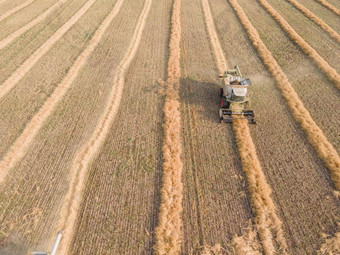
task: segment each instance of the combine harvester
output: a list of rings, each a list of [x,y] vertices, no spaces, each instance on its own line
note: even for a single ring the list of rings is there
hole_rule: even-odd
[[[255,112],[251,109],[250,102],[250,95],[247,94],[247,89],[251,84],[250,80],[243,78],[238,66],[235,66],[235,69],[225,71],[223,75],[219,76],[222,81],[223,87],[219,89],[219,94],[221,98],[221,107],[219,111],[221,122],[232,123],[233,119],[247,119],[250,124],[256,124],[255,117]]]
[[[53,245],[51,252],[39,252],[41,251],[36,252],[32,252],[27,254],[28,255],[56,255],[57,249],[61,239],[63,231],[59,231]]]

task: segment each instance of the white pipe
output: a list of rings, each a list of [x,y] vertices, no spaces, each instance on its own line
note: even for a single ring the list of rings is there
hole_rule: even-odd
[[[59,244],[62,236],[63,231],[59,231],[56,238],[51,251],[50,255],[55,255]]]

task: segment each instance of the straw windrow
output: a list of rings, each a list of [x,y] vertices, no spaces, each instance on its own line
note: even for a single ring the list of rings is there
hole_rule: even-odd
[[[156,238],[156,242],[154,248],[155,254],[179,254],[183,237],[182,234],[182,220],[181,216],[182,208],[183,187],[181,178],[183,165],[180,157],[182,150],[180,132],[181,134],[181,120],[179,108],[179,97],[178,93],[179,80],[181,75],[180,64],[180,55],[181,23],[180,12],[181,0],[174,0],[172,9],[171,26],[171,30],[169,46],[168,75],[166,83],[166,94],[164,108],[164,123],[163,127],[164,131],[163,150],[163,171],[161,195],[161,201],[158,224],[155,230]]]
[[[63,202],[60,213],[60,220],[58,229],[64,229],[64,234],[61,243],[61,254],[66,254],[69,248],[74,232],[74,227],[81,201],[89,166],[96,154],[100,149],[106,137],[118,111],[122,96],[127,71],[137,52],[145,26],[147,18],[151,8],[152,0],[146,0],[138,21],[128,49],[124,57],[118,66],[115,76],[113,80],[112,89],[107,99],[103,113],[99,119],[94,131],[87,143],[77,152],[70,171],[71,175],[71,179],[69,189]]]
[[[255,146],[250,135],[250,131],[248,125],[248,121],[244,119],[235,119],[233,122],[233,127],[239,152],[243,170],[247,178],[248,190],[250,197],[252,207],[256,216],[255,221],[259,237],[266,254],[274,254],[276,250],[273,240],[275,238],[281,250],[281,254],[285,254],[287,247],[286,241],[283,234],[282,223],[279,219],[276,213],[276,208],[271,198],[271,189],[267,182],[257,157]],[[211,43],[215,54],[218,68],[220,73],[223,73],[226,69],[226,61],[215,30],[210,8],[209,5],[208,0],[202,0],[203,9],[205,17],[208,32],[210,36]]]
[[[319,156],[324,162],[331,172],[331,177],[337,190],[340,190],[340,158],[336,151],[312,118],[310,114],[304,106],[288,79],[286,75],[276,61],[261,39],[255,27],[251,23],[241,7],[236,0],[228,0],[231,4],[248,35],[250,40],[254,46],[266,67],[272,75],[276,82],[277,87],[279,88],[283,97],[285,98],[288,105],[295,120],[300,124],[302,129],[305,133],[309,141]]]
[[[331,11],[339,16],[340,16],[340,10],[335,7],[328,2],[324,0],[315,0],[318,2],[322,5],[324,6]]]
[[[325,31],[333,38],[339,43],[340,43],[340,35],[328,25],[321,19],[315,15],[309,10],[301,4],[295,0],[286,0],[299,10],[307,17],[320,27]]]
[[[284,30],[294,43],[296,43],[302,50],[306,54],[312,59],[323,73],[327,75],[328,79],[334,83],[336,87],[340,89],[340,76],[335,69],[328,64],[318,53],[318,52],[307,43],[293,28],[266,0],[257,0],[269,14],[276,20],[280,27]]]

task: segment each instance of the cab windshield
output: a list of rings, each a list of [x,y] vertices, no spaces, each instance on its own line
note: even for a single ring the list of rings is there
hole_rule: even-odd
[[[237,102],[242,102],[244,99],[244,97],[240,96],[233,95],[232,100],[232,101]]]

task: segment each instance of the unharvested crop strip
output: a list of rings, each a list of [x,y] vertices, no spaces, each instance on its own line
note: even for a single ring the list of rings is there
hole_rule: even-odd
[[[243,170],[247,178],[248,189],[251,200],[251,204],[256,215],[255,221],[258,231],[259,237],[263,246],[264,251],[268,254],[273,254],[275,251],[275,246],[272,239],[271,228],[274,233],[281,250],[281,254],[285,254],[287,247],[286,241],[283,234],[282,223],[276,213],[276,208],[271,198],[271,189],[267,182],[257,157],[255,145],[253,143],[250,133],[247,120],[235,119],[233,122],[233,126],[241,160]],[[222,73],[227,69],[225,57],[217,36],[208,0],[202,0],[203,9],[207,28],[215,54],[219,71]]]
[[[36,0],[28,0],[26,1],[10,10],[9,10],[0,16],[0,22],[2,21],[11,15],[25,7],[32,3],[32,2]]]
[[[307,17],[329,34],[329,35],[340,43],[340,35],[328,25],[321,19],[315,15],[309,10],[301,4],[295,0],[286,0],[299,10]]]
[[[247,184],[251,202],[254,211],[256,215],[255,220],[260,240],[266,254],[272,254],[276,253],[275,248],[271,240],[272,236],[270,229],[273,231],[280,248],[280,254],[287,254],[287,246],[282,227],[282,223],[276,213],[276,208],[271,197],[272,190],[267,182],[256,153],[256,149],[251,137],[248,125],[248,121],[243,119],[233,120],[233,127],[243,169],[247,179]]]
[[[322,5],[329,9],[331,11],[340,16],[340,10],[335,7],[326,1],[324,0],[315,0],[318,2]]]
[[[62,205],[60,215],[59,229],[63,229],[64,233],[61,245],[60,254],[66,254],[68,250],[74,231],[74,226],[81,200],[81,196],[83,191],[86,179],[88,168],[90,164],[101,147],[106,137],[118,111],[119,106],[121,99],[127,71],[131,63],[134,58],[140,43],[145,24],[152,4],[152,0],[146,0],[142,11],[138,21],[129,47],[126,54],[118,66],[112,85],[113,88],[110,93],[106,102],[104,110],[100,117],[93,133],[87,143],[77,152],[70,171],[71,177],[70,186]]]
[[[206,25],[211,42],[217,62],[218,68],[222,75],[226,69],[227,70],[228,65],[219,40],[216,31],[214,27],[214,23],[211,12],[208,0],[202,0],[202,3],[203,9]]]
[[[311,144],[319,156],[324,162],[331,172],[331,177],[335,185],[336,189],[340,190],[340,158],[336,151],[312,118],[310,114],[304,106],[288,79],[286,75],[276,61],[261,39],[255,27],[251,23],[242,8],[236,0],[229,0],[229,1],[248,35],[250,40],[254,46],[266,67],[272,75],[276,82],[276,84],[281,91],[282,96],[285,98],[294,118],[301,126]]]
[[[42,21],[44,19],[54,11],[67,1],[68,0],[60,0],[57,2],[49,8],[44,12],[30,22],[25,25],[8,36],[0,41],[0,50],[2,49],[12,42],[13,40],[21,35],[38,23]]]
[[[264,8],[277,22],[280,26],[287,34],[291,39],[294,42],[308,55],[327,76],[331,81],[335,83],[336,87],[340,89],[340,76],[334,68],[333,68],[318,54],[316,50],[309,45],[290,25],[269,3],[265,0],[257,0]]]
[[[182,210],[183,186],[181,178],[183,166],[180,156],[182,151],[181,139],[180,135],[181,131],[181,118],[179,108],[179,84],[181,73],[180,63],[181,19],[180,10],[181,4],[181,0],[174,0],[172,8],[171,25],[169,48],[168,72],[167,75],[165,102],[163,110],[164,114],[164,122],[163,126],[164,134],[163,146],[162,150],[163,154],[163,170],[161,194],[161,201],[158,219],[158,224],[155,230],[156,240],[154,250],[156,254],[179,254],[183,238],[182,233],[182,220],[181,216]]]
[[[82,17],[85,13],[97,0],[90,0],[84,4],[80,10],[73,16],[60,28],[56,32],[38,49],[27,59],[25,61],[4,83],[0,85],[0,100],[22,79],[39,60],[68,30]]]
[[[62,81],[57,86],[51,96],[47,99],[43,105],[26,126],[21,134],[7,152],[0,162],[0,183],[2,182],[9,171],[14,165],[19,160],[23,157],[33,139],[41,128],[44,122],[50,115],[72,84],[72,83],[76,78],[80,70],[87,61],[89,57],[96,47],[110,24],[119,11],[124,1],[125,0],[118,0],[113,9],[110,13],[102,22],[94,34],[88,45],[84,50],[77,58]]]

